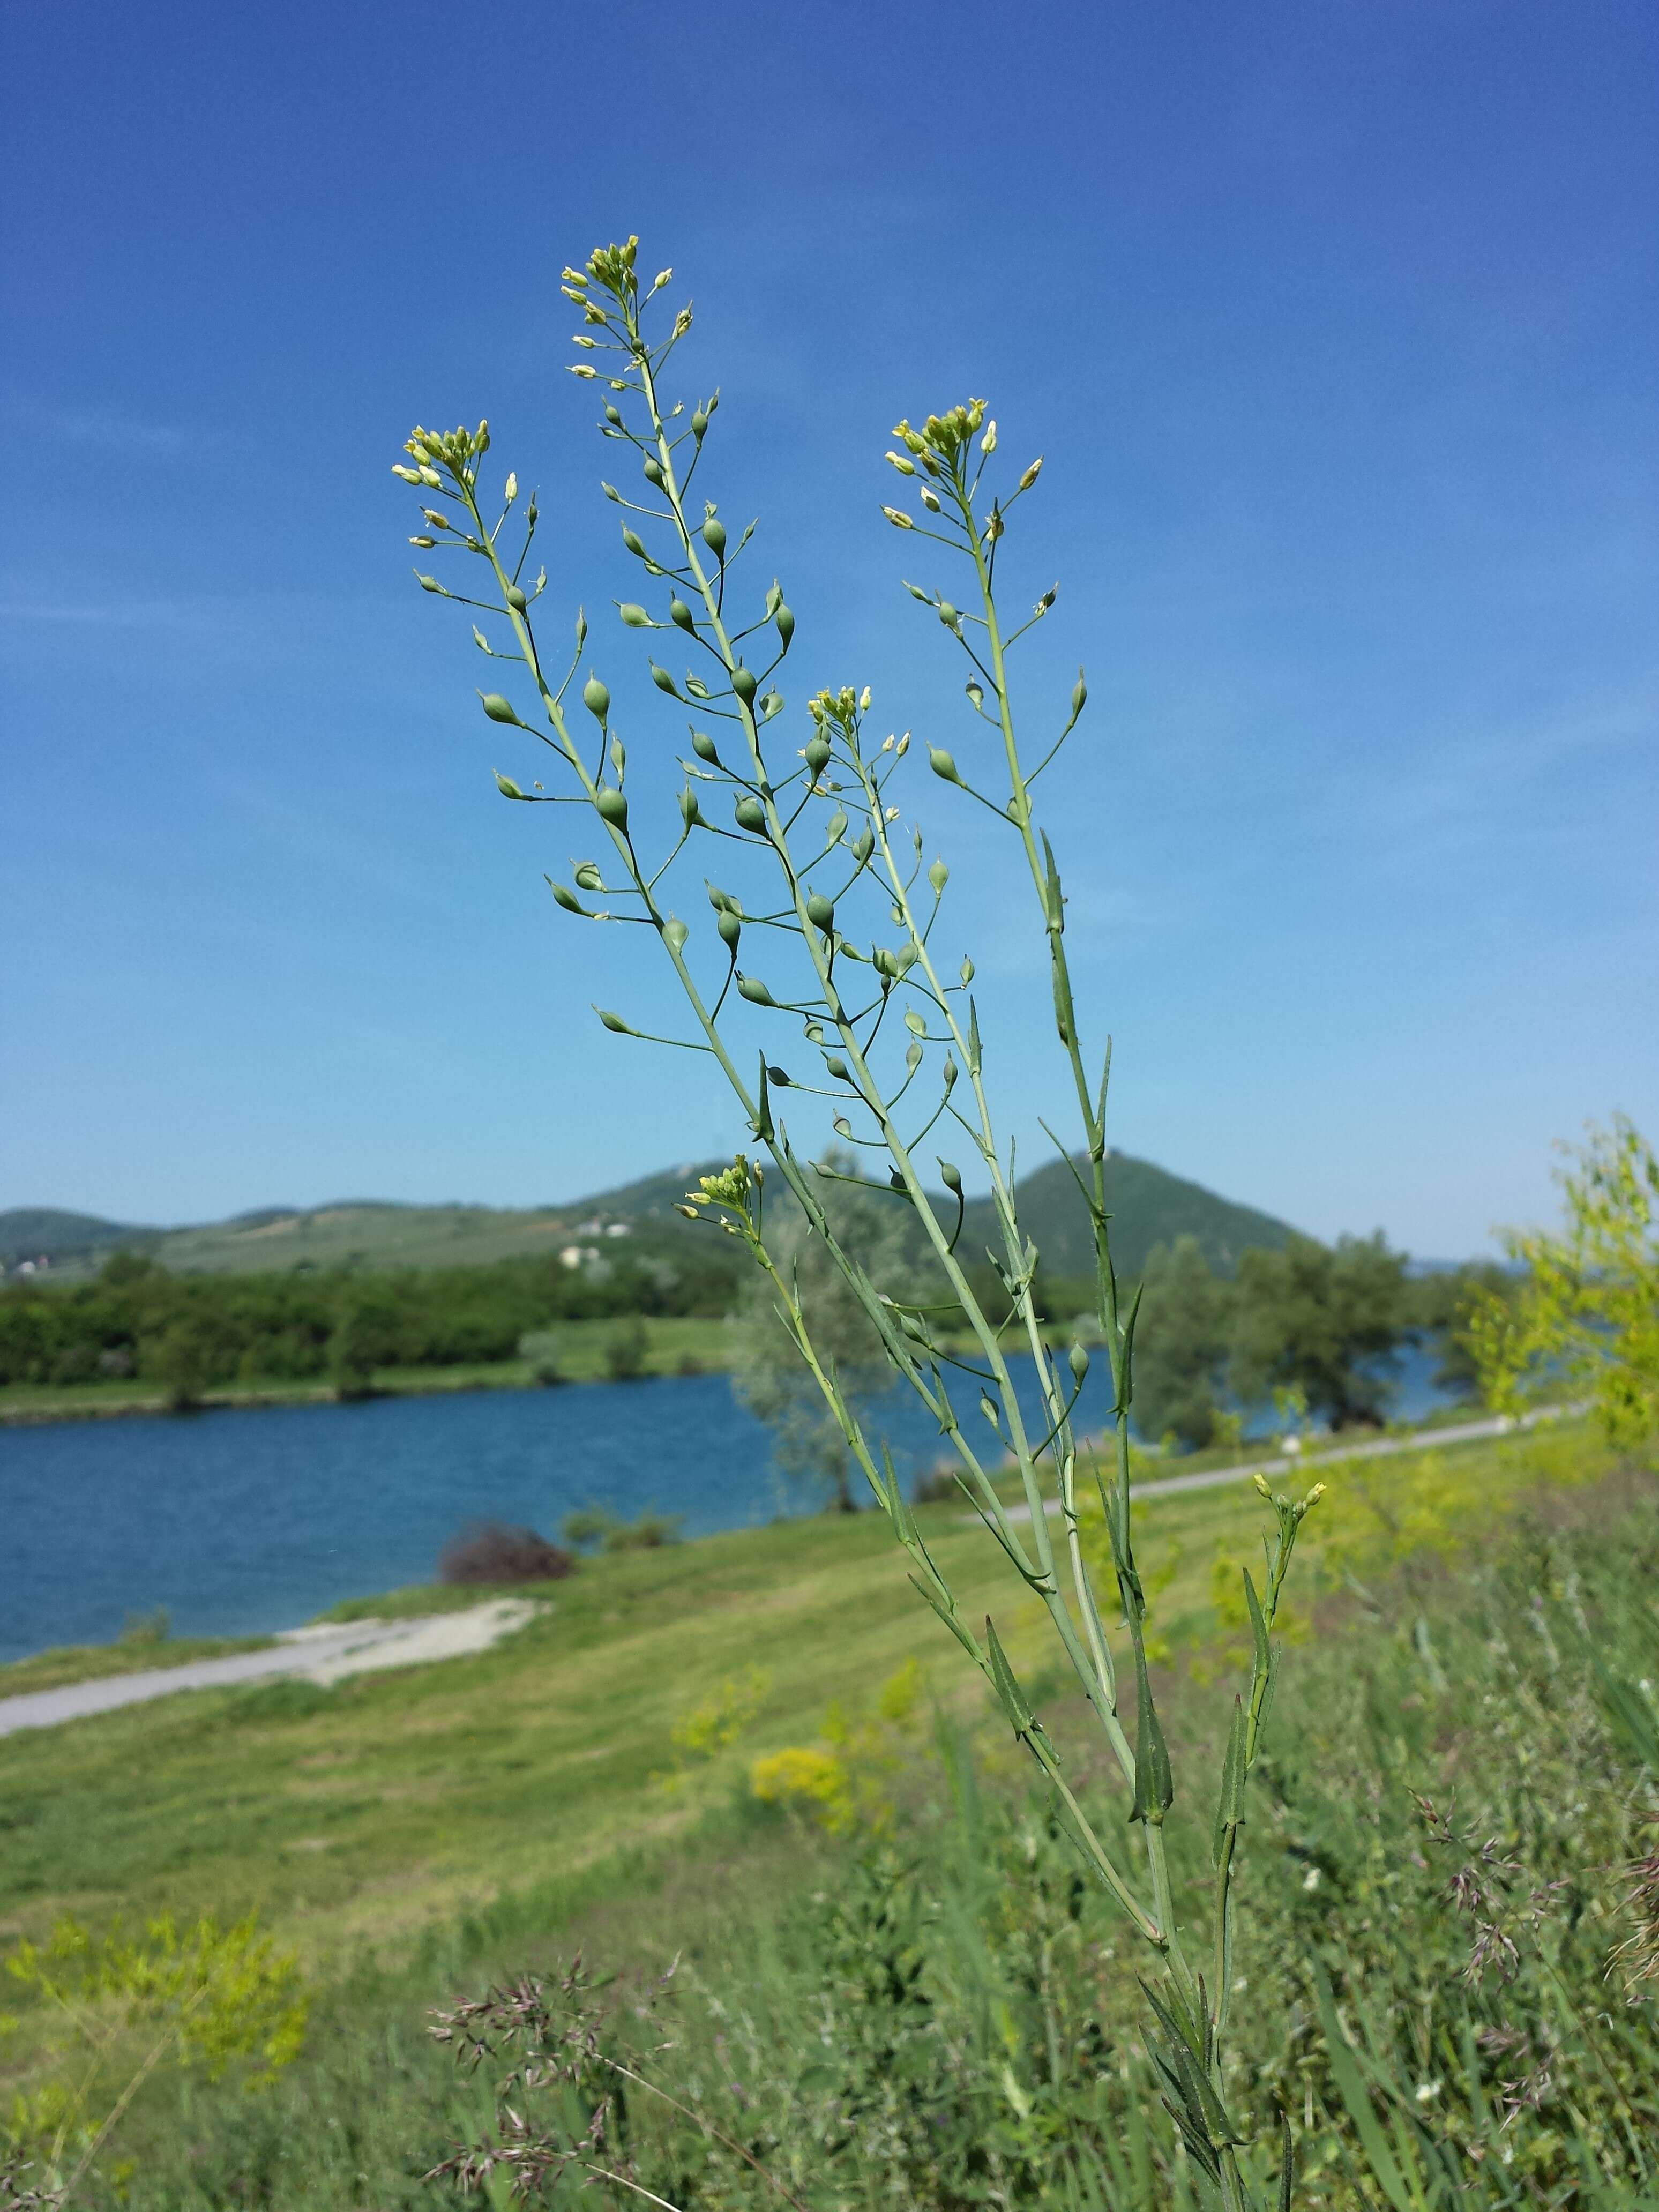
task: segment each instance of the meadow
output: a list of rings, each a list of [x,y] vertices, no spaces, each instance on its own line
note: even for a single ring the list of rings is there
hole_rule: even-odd
[[[588,1562],[495,1652],[402,1675],[198,1693],[0,1743],[0,1910],[8,1937],[42,1937],[64,1912],[88,1924],[259,1911],[313,1992],[305,2051],[269,2088],[160,2079],[136,2106],[92,2203],[382,2206],[445,2203],[458,2184],[418,2179],[492,2121],[491,2061],[470,2075],[427,2036],[426,2010],[584,1954],[610,1993],[548,1990],[543,2012],[666,2090],[696,2121],[637,2090],[615,2146],[634,2182],[678,2204],[770,2202],[776,2184],[818,2203],[1195,2203],[1188,2166],[1148,2109],[1138,1990],[1122,1931],[1029,1789],[1009,1735],[902,1581],[884,1518],[830,1516]],[[1652,1852],[1659,1635],[1648,1599],[1659,1545],[1650,1474],[1570,1425],[1336,1472],[1300,1571],[1258,1832],[1248,1838],[1250,1933],[1238,1962],[1255,2014],[1244,2099],[1268,2139],[1275,2106],[1291,2106],[1306,2141],[1304,2202],[1334,2205],[1641,2204],[1652,2184],[1654,1901],[1627,1869]],[[1228,1595],[1258,1533],[1260,1503],[1244,1487],[1143,1501],[1138,1545],[1154,1595],[1159,1692],[1176,1742],[1203,1737],[1246,1633]],[[1103,1790],[1060,1677],[1042,1673],[1038,1619],[1012,1605],[985,1533],[949,1500],[919,1518],[969,1607],[994,1603],[1005,1641],[1085,1790]],[[50,2021],[22,1992],[3,2046],[8,2096],[34,2095],[63,2063]],[[594,2100],[555,2056],[539,2140]],[[666,2027],[654,2026],[649,1985],[679,1955]],[[370,1602],[403,1611],[476,1595],[424,1592]],[[1200,1849],[1209,1808],[1194,1807],[1177,1850]],[[557,2201],[580,2171],[542,2176]],[[486,2182],[502,2203],[510,2163]]]

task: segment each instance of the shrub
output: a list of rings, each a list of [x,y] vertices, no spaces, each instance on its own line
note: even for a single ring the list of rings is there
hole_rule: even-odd
[[[638,1378],[644,1373],[648,1340],[642,1319],[636,1316],[607,1338],[604,1349],[604,1361],[609,1380],[617,1381]]]
[[[496,1586],[562,1579],[572,1572],[575,1565],[571,1554],[530,1528],[484,1521],[471,1523],[445,1546],[439,1560],[439,1578],[445,1584]]]

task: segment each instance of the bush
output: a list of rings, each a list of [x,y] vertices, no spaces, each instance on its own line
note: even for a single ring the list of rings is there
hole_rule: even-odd
[[[653,1549],[679,1541],[683,1516],[661,1514],[647,1505],[632,1522],[624,1522],[603,1505],[588,1505],[567,1514],[561,1528],[566,1543],[579,1550],[599,1549],[613,1553],[635,1549]]]
[[[617,1381],[636,1378],[643,1375],[648,1340],[643,1321],[636,1316],[607,1339],[604,1349],[605,1365],[609,1380]]]
[[[446,1584],[495,1586],[562,1579],[572,1573],[575,1563],[570,1553],[550,1542],[533,1529],[485,1521],[470,1523],[445,1546],[439,1560],[439,1579]]]

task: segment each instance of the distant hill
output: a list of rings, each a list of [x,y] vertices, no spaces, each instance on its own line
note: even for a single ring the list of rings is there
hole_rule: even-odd
[[[1294,1231],[1285,1222],[1223,1197],[1146,1161],[1114,1151],[1104,1164],[1114,1267],[1121,1276],[1138,1277],[1153,1246],[1185,1236],[1195,1237],[1212,1268],[1231,1275],[1243,1251],[1254,1247],[1282,1248]],[[1023,1223],[1050,1275],[1091,1275],[1094,1267],[1092,1231],[1087,1206],[1066,1164],[1057,1158],[1019,1178],[1016,1187]],[[971,1239],[975,1256],[989,1243],[1001,1249],[993,1205],[988,1198],[969,1201],[963,1234],[964,1245]]]
[[[366,1267],[456,1266],[546,1254],[586,1238],[625,1230],[653,1243],[696,1233],[672,1209],[699,1176],[728,1164],[714,1160],[688,1163],[570,1203],[518,1210],[464,1205],[422,1206],[354,1198],[310,1209],[258,1207],[218,1224],[167,1231],[131,1227],[91,1216],[40,1207],[0,1213],[0,1261],[10,1270],[24,1259],[49,1256],[53,1277],[85,1277],[116,1249],[143,1249],[176,1273],[309,1271],[342,1266]],[[1249,1245],[1282,1246],[1291,1231],[1283,1221],[1226,1200],[1147,1162],[1115,1152],[1107,1163],[1115,1257],[1122,1273],[1137,1274],[1153,1244],[1190,1233],[1217,1267],[1229,1273]],[[1054,1160],[1019,1180],[1022,1214],[1050,1274],[1085,1274],[1093,1268],[1087,1211],[1064,1164]],[[979,1198],[969,1202],[963,1245],[975,1258],[996,1233],[990,1200]]]
[[[48,1258],[54,1261],[111,1249],[120,1243],[151,1242],[161,1232],[124,1224],[81,1212],[50,1207],[25,1207],[0,1212],[0,1266],[9,1267],[27,1259]]]

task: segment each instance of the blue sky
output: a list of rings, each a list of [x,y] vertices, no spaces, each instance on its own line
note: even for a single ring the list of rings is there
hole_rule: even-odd
[[[7,726],[2,1204],[50,1202],[163,1222],[348,1194],[516,1202],[561,1198],[742,1140],[738,1120],[698,1066],[599,1032],[591,999],[650,1023],[667,1005],[641,947],[560,917],[541,880],[568,860],[564,815],[503,805],[489,769],[530,769],[477,714],[466,634],[410,582],[407,501],[387,472],[411,422],[492,418],[496,458],[541,487],[554,594],[587,605],[641,782],[684,744],[607,608],[638,587],[603,499],[592,398],[571,380],[561,264],[633,228],[698,304],[688,377],[724,391],[711,463],[724,513],[761,512],[763,550],[801,619],[786,691],[867,680],[887,720],[971,752],[947,641],[898,587],[915,552],[879,522],[890,423],[970,392],[989,395],[1008,452],[1047,456],[1018,548],[1019,592],[1061,578],[1063,596],[1028,666],[1033,714],[1051,715],[1085,661],[1091,707],[1051,817],[1073,895],[1070,942],[1095,1029],[1115,1035],[1114,1141],[1323,1234],[1376,1227],[1423,1254],[1475,1250],[1492,1224],[1548,1211],[1550,1141],[1619,1108],[1659,1122],[1654,843],[1659,817],[1659,21],[1650,6],[1462,0],[1303,4],[588,7],[62,4],[6,13],[6,74],[24,87],[2,149],[7,532],[0,552],[0,671]],[[1032,1146],[1057,1091],[1039,947],[1004,855],[923,769],[915,803],[956,869],[957,933],[978,958],[1006,1127]]]

